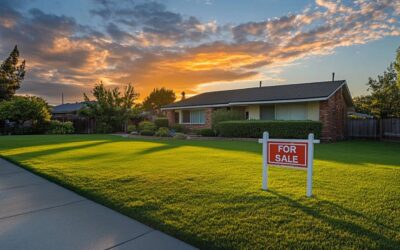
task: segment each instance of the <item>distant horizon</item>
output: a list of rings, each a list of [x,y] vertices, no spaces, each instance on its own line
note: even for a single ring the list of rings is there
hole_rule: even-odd
[[[0,60],[3,61],[17,43],[21,58],[26,60],[26,76],[17,95],[35,95],[45,98],[52,106],[61,103],[61,94],[64,93],[64,103],[73,103],[83,101],[83,93],[89,94],[95,83],[103,82],[107,87],[122,87],[131,82],[142,100],[155,88],[163,87],[175,90],[178,101],[183,90],[188,98],[199,93],[222,90],[257,87],[260,80],[266,86],[331,80],[333,71],[336,79],[345,79],[353,97],[366,94],[368,77],[377,78],[395,58],[396,49],[400,46],[400,2],[386,0],[354,1],[318,0],[284,1],[266,0],[237,1],[221,0],[181,0],[159,1],[127,0],[115,2],[108,0],[73,0],[60,2],[55,0],[33,0],[0,1]]]

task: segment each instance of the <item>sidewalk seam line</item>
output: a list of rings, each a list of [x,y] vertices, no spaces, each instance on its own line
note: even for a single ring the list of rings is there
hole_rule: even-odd
[[[30,186],[40,185],[42,184],[46,184],[46,182],[40,182],[36,183],[32,183],[30,184],[20,185],[16,186],[2,189],[0,189],[0,191],[6,191],[14,189],[22,188]]]
[[[152,232],[156,231],[156,230],[151,228],[150,230],[139,235],[133,238],[119,243],[113,246],[106,248],[105,249],[105,250],[109,250],[115,248],[124,244],[128,242],[133,241],[143,236]]]
[[[65,203],[60,205],[49,207],[39,209],[30,211],[17,214],[13,215],[6,216],[4,217],[0,217],[0,220],[6,219],[23,215],[34,213],[46,210],[48,210],[60,207],[71,205],[77,203],[84,202],[82,201],[87,201],[87,199],[81,199],[83,200],[72,201],[74,202]]]

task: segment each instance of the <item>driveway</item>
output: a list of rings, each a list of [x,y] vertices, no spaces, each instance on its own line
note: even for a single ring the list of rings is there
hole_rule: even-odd
[[[0,245],[2,250],[35,249],[164,249],[194,249],[192,246],[138,222],[128,217],[87,199],[25,170],[5,160],[0,158]]]

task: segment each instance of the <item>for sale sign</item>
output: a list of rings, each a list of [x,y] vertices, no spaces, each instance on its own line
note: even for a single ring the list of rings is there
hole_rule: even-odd
[[[263,158],[262,181],[262,190],[268,190],[268,167],[269,165],[286,167],[307,170],[307,189],[306,193],[307,197],[312,197],[312,183],[313,165],[314,143],[319,143],[319,140],[314,140],[314,134],[309,134],[307,139],[270,139],[268,132],[263,132],[263,138],[258,141],[263,144]]]
[[[289,142],[269,141],[267,149],[268,160],[268,164],[275,165],[289,166],[294,167],[303,168],[307,168],[307,159],[308,147],[307,149],[308,143],[293,143]]]

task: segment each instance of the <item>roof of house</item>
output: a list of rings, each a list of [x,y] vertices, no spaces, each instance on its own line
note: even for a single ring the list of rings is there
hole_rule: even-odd
[[[82,109],[86,106],[86,104],[85,102],[81,102],[79,103],[68,103],[59,105],[54,107],[52,111],[53,114],[57,114],[70,113],[78,111]]]
[[[163,110],[178,108],[207,107],[211,107],[252,104],[273,103],[312,101],[318,101],[327,99],[343,86],[345,87],[345,99],[349,106],[353,106],[350,93],[345,80],[339,80],[337,81],[330,81],[306,83],[260,87],[231,90],[208,92],[204,93],[167,105],[162,107]]]

